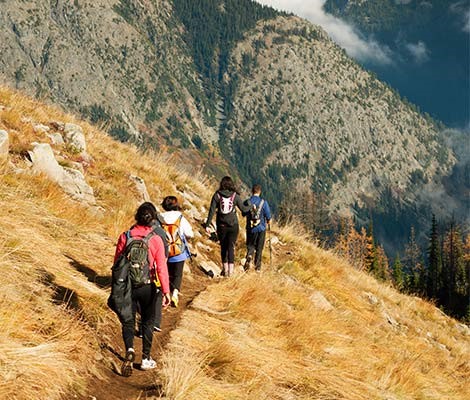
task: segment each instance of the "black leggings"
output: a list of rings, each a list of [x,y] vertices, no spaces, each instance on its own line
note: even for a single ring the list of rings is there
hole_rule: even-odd
[[[132,310],[133,312],[132,319],[122,322],[122,333],[126,349],[133,348],[135,329],[135,318],[138,305],[140,310],[141,315],[143,339],[142,342],[142,358],[149,358],[152,344],[153,334],[153,329],[155,320],[156,302],[157,291],[155,285],[152,283],[136,288],[132,288]]]
[[[180,291],[182,282],[184,263],[184,259],[183,261],[173,262],[167,262],[169,275],[170,285],[170,290],[172,291],[176,288],[179,292]]]
[[[234,226],[227,226],[223,225],[218,227],[218,232],[217,232],[221,247],[221,255],[222,263],[234,263],[235,257],[235,245],[237,238],[239,230],[238,224]]]

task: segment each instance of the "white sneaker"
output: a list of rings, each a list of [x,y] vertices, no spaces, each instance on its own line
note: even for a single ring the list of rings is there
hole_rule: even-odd
[[[156,362],[151,358],[147,358],[149,359],[142,359],[141,368],[141,370],[148,370],[156,368]]]

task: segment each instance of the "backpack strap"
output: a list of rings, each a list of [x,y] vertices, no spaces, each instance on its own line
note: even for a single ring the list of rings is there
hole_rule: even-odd
[[[256,213],[256,218],[259,219],[260,219],[261,214],[264,204],[264,199],[261,199],[261,200]]]

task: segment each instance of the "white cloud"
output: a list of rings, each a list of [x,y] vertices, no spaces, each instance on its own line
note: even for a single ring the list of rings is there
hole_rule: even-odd
[[[460,14],[462,16],[463,22],[462,30],[465,32],[470,33],[470,11],[468,3],[468,1],[459,1],[461,2],[452,3],[449,7],[450,11],[456,14]]]
[[[292,12],[308,20],[313,23],[321,26],[330,35],[333,40],[346,50],[347,54],[361,61],[373,62],[377,64],[392,64],[391,51],[388,46],[385,46],[370,38],[366,39],[352,26],[342,20],[324,12],[323,7],[326,0],[257,0],[261,4],[268,5],[281,10]]]
[[[463,29],[465,32],[470,33],[470,10],[468,10],[465,14],[465,23]]]
[[[413,58],[416,63],[420,64],[425,62],[429,60],[429,51],[427,48],[426,44],[422,41],[418,41],[417,43],[407,43],[405,46]]]

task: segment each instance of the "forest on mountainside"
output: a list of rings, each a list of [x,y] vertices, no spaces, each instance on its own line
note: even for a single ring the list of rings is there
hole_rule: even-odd
[[[463,225],[455,221],[445,222],[438,222],[433,214],[424,245],[418,242],[417,237],[423,232],[418,232],[412,227],[406,244],[402,254],[397,253],[392,257],[388,257],[383,247],[374,237],[373,223],[369,225],[368,229],[355,227],[351,220],[343,220],[334,238],[332,246],[340,254],[345,257],[358,269],[366,271],[381,281],[390,282],[396,289],[408,294],[416,295],[433,302],[445,313],[463,321],[470,322],[470,234]]]

